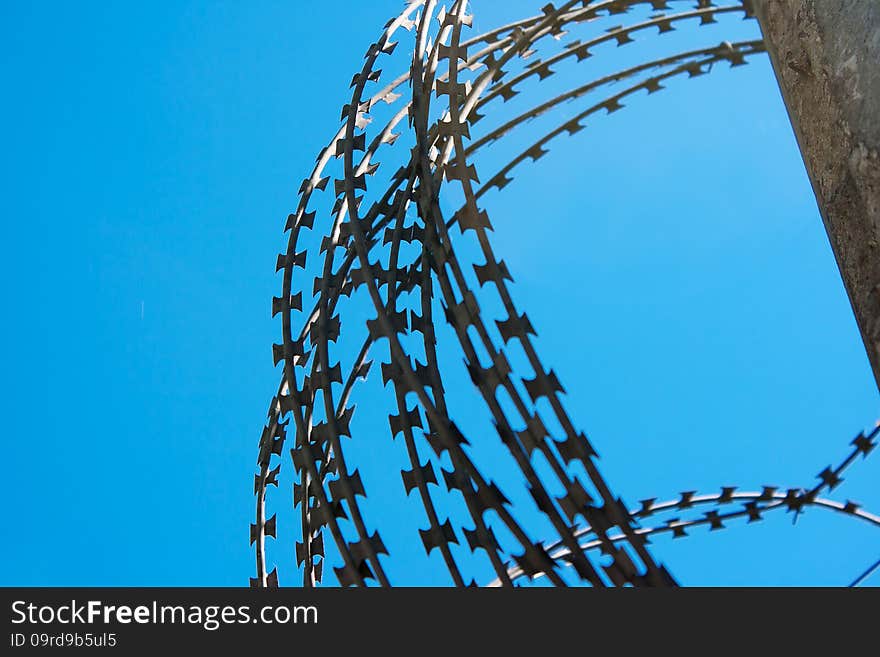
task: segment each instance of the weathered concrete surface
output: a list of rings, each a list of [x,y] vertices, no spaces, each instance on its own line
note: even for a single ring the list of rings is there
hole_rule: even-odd
[[[867,351],[876,381],[880,387],[880,154],[880,0],[753,0],[752,5],[758,18],[809,176]]]

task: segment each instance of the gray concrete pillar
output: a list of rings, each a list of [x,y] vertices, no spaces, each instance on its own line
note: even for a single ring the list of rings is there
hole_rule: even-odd
[[[880,154],[880,0],[751,0],[759,22],[830,241],[862,336],[876,381],[880,387]]]

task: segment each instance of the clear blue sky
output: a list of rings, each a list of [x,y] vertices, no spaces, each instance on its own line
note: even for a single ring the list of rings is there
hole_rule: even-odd
[[[7,531],[0,547],[0,583],[10,585],[242,585],[254,570],[248,539],[257,439],[278,376],[269,352],[281,329],[270,317],[270,299],[281,287],[273,271],[285,217],[295,206],[300,182],[333,132],[364,52],[401,2],[9,3],[0,10],[0,59],[7,91],[0,112],[3,127],[4,289],[2,416],[4,457],[0,462],[0,497]],[[587,130],[557,146],[538,166],[525,166],[503,194],[489,193],[485,202],[496,228],[494,245],[517,279],[513,292],[539,332],[539,352],[567,388],[566,406],[599,450],[604,475],[628,502],[729,485],[809,486],[820,469],[844,456],[849,439],[880,416],[877,392],[768,61],[763,55],[748,66],[676,83],[659,95],[635,98],[623,112],[594,119]],[[654,551],[683,584],[845,584],[880,554],[878,531],[813,510],[792,527],[790,516],[679,541],[657,539]],[[366,508],[399,560],[388,568],[394,582],[444,583],[443,577],[424,574],[425,559],[407,514],[373,504]],[[857,466],[838,494],[880,510],[876,462]],[[711,31],[679,35],[684,46],[757,37],[757,25],[729,18]],[[476,3],[476,32],[542,3]],[[365,426],[386,427],[387,398],[376,385],[357,398]],[[381,472],[386,454],[401,448],[380,433],[377,444],[356,452],[367,471]],[[292,584],[288,540],[271,553]],[[282,488],[272,500],[280,512],[289,507],[290,489]],[[622,66],[651,50],[619,50]],[[489,155],[477,165],[488,173],[501,155]],[[471,394],[461,391],[464,414]]]

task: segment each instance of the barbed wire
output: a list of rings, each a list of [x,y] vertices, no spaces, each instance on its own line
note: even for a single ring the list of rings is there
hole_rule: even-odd
[[[684,511],[697,507],[712,507],[698,517],[684,520],[678,517],[667,519],[664,524],[637,528],[636,532],[643,536],[670,533],[676,538],[686,537],[689,529],[707,524],[712,532],[725,528],[724,520],[747,518],[749,523],[761,521],[767,512],[782,510],[794,513],[796,518],[806,507],[814,507],[840,513],[880,528],[880,516],[864,511],[859,504],[849,500],[843,503],[821,497],[821,493],[830,493],[843,482],[843,473],[861,456],[865,458],[876,448],[880,427],[879,423],[866,435],[863,431],[851,441],[852,448],[846,458],[833,468],[829,465],[817,475],[819,482],[810,488],[788,488],[783,491],[780,487],[764,485],[760,491],[738,491],[736,486],[723,486],[719,493],[699,494],[695,491],[684,491],[675,499],[658,502],[656,497],[640,500],[640,507],[630,510],[630,515],[636,522],[659,514]],[[555,560],[567,560],[569,553],[559,543],[548,546]],[[591,550],[600,547],[602,543],[594,539],[581,542],[578,549]],[[509,578],[515,580],[526,574],[511,565],[508,570]],[[588,526],[578,530],[578,539],[589,538],[592,529]],[[719,509],[741,503],[744,508],[724,513]],[[499,580],[495,580],[488,586],[499,586]],[[541,578],[539,573],[534,579]]]
[[[321,583],[324,573],[326,531],[340,563],[333,570],[340,585],[392,584],[383,564],[389,549],[370,523],[362,500],[368,496],[360,473],[346,457],[344,439],[353,440],[354,393],[358,383],[370,375],[379,343],[386,348],[379,368],[383,386],[391,384],[395,410],[388,416],[391,439],[402,436],[408,467],[400,473],[406,497],[415,490],[429,527],[417,530],[428,556],[437,549],[453,585],[471,585],[456,554],[484,552],[496,576],[495,585],[513,586],[522,577],[542,577],[561,587],[572,568],[580,582],[596,586],[676,584],[667,569],[656,561],[647,547],[647,535],[684,530],[790,504],[788,496],[728,492],[628,510],[597,468],[596,451],[563,406],[561,381],[540,361],[529,317],[515,304],[508,283],[512,274],[491,247],[489,214],[477,203],[488,190],[505,188],[518,164],[543,158],[555,138],[577,134],[588,116],[622,110],[624,99],[660,91],[670,79],[700,77],[724,61],[736,68],[764,50],[760,40],[729,42],[667,55],[596,77],[527,107],[508,119],[477,134],[497,113],[492,101],[510,102],[529,84],[534,96],[563,65],[578,65],[608,46],[621,47],[654,30],[663,35],[688,22],[706,26],[728,16],[753,17],[746,2],[717,6],[706,0],[580,0],[543,6],[540,14],[464,39],[472,23],[465,0],[438,7],[436,0],[411,1],[367,49],[361,69],[352,79],[350,100],[342,107],[340,128],[318,155],[315,166],[299,188],[299,203],[286,220],[287,245],[275,264],[282,277],[281,294],[272,300],[272,316],[281,315],[282,337],[271,349],[283,372],[260,438],[254,486],[257,510],[249,531],[257,565],[253,587],[279,586],[277,566],[269,570],[266,540],[277,536],[277,514],[266,517],[270,486],[278,488],[287,433],[292,428],[293,502],[299,513],[295,558],[307,587]],[[491,417],[495,432],[524,480],[530,497],[555,534],[548,546],[531,538],[524,514],[478,466],[468,448],[471,443],[453,419],[437,348],[434,306],[438,303],[457,341],[471,380]],[[588,106],[536,140],[481,184],[474,159],[483,149],[512,138],[528,122],[558,110],[564,103],[595,96]],[[401,34],[411,35],[413,54],[409,69],[370,95],[382,76],[381,63],[391,60]],[[685,508],[681,505],[715,505],[704,517],[646,529],[637,523],[646,515]],[[399,153],[404,118],[411,147],[401,166],[382,183],[377,155]],[[484,264],[472,264],[475,283],[458,253],[451,230],[457,225],[460,235],[474,238]],[[437,503],[441,480],[447,493],[461,501],[473,527],[463,527]],[[341,306],[358,295],[366,296],[375,318],[342,322]],[[492,289],[505,317],[486,322],[477,300]],[[554,55],[540,52],[582,25],[594,30],[592,36],[563,44]],[[798,503],[836,510],[835,503],[818,496],[822,486],[797,497]],[[440,197],[451,190],[464,201],[447,217],[441,208]],[[316,209],[315,193],[332,190],[334,199],[329,213]],[[635,9],[652,12],[627,25],[606,25]],[[514,348],[532,372],[523,377],[510,365]],[[757,505],[723,515],[714,508],[735,502]],[[342,344],[361,345],[344,371]],[[371,125],[383,104],[392,114],[380,128]],[[352,342],[352,325],[367,329],[360,342]],[[322,264],[314,269],[307,265],[315,251]],[[851,461],[828,475],[837,478]],[[847,510],[865,521],[871,514]],[[535,467],[539,457],[548,469]]]

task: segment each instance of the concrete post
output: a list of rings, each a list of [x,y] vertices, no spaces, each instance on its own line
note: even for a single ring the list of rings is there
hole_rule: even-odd
[[[751,0],[758,19],[830,241],[862,335],[876,381],[880,387],[880,154],[880,0]]]

